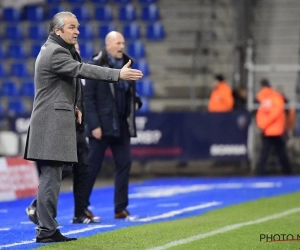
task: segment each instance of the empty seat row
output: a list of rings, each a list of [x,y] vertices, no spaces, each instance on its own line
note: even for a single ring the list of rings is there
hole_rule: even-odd
[[[14,25],[10,25],[6,26],[4,30],[3,39],[7,39],[17,41],[21,39],[27,38],[35,41],[39,40],[43,42],[48,38],[48,32],[46,26],[43,24],[33,24],[29,26],[27,31],[20,26]],[[116,25],[112,22],[108,23],[99,26],[96,33],[94,27],[87,23],[80,26],[79,30],[80,32],[80,39],[92,39],[97,38],[104,39],[108,32],[112,31],[117,29]],[[160,40],[165,37],[165,33],[163,25],[159,22],[155,22],[147,25],[146,30],[145,38],[149,40]],[[141,32],[141,28],[139,24],[135,22],[131,22],[123,25],[122,32],[125,38],[131,40],[135,39],[139,39],[142,37]]]
[[[34,96],[34,83],[31,81],[26,81],[19,85],[16,83],[12,81],[4,81],[0,86],[0,96],[3,97],[26,97],[33,98]]]
[[[114,18],[112,8],[108,3],[107,5],[95,7],[92,11],[86,5],[76,6],[67,10],[73,12],[80,22],[85,21],[95,20],[102,21],[111,21],[117,18],[121,21],[132,21],[138,19],[137,11],[133,4],[129,4],[119,7],[118,16]],[[31,21],[42,21],[49,20],[57,13],[62,11],[66,11],[67,9],[62,6],[55,6],[48,9],[41,6],[28,6],[23,10],[15,9],[10,7],[3,10],[3,20],[9,22],[26,20]],[[139,18],[144,21],[156,21],[160,19],[160,15],[158,6],[154,3],[149,5],[143,6],[141,8],[141,12]]]
[[[93,3],[96,4],[106,4],[110,3],[125,4],[133,2],[133,0],[89,0]],[[86,2],[86,0],[65,0],[65,3],[66,2],[73,4],[82,4]],[[156,3],[158,1],[156,0],[138,0],[139,3],[144,4]],[[48,4],[59,4],[64,2],[64,1],[64,0],[46,0]]]
[[[31,70],[30,70],[25,61],[23,62],[16,62],[11,64],[9,69],[7,73],[7,71],[3,63],[0,64],[0,77],[3,78],[10,76],[15,77],[28,77],[32,76]]]
[[[11,116],[25,114],[29,112],[31,112],[26,109],[26,106],[22,100],[20,99],[16,99],[12,98],[14,99],[9,100],[5,106],[5,108],[0,102],[0,117],[2,117],[6,115],[10,115]]]

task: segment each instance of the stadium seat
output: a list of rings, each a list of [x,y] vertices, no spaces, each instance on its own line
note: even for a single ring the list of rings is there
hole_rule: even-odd
[[[141,37],[141,30],[140,25],[135,22],[130,22],[132,23],[125,24],[123,27],[123,34],[126,40],[133,40],[140,39]]]
[[[120,4],[124,4],[131,3],[131,0],[114,0],[115,3]]]
[[[94,39],[94,31],[93,26],[88,23],[84,24],[86,25],[80,25],[79,28],[80,35],[80,39]]]
[[[6,26],[5,32],[4,34],[5,38],[12,40],[18,41],[19,40],[23,39],[24,37],[24,35],[22,27],[19,25],[8,25],[10,26]]]
[[[144,59],[140,59],[141,60],[137,60],[135,63],[134,61],[134,68],[141,70],[143,72],[143,76],[149,76],[150,73],[149,66],[148,62]]]
[[[118,17],[120,21],[135,21],[136,19],[136,12],[135,7],[131,4],[127,4],[119,7],[119,12]]]
[[[156,0],[139,0],[139,3],[144,4],[148,4],[155,3],[158,1]]]
[[[140,59],[145,57],[146,55],[145,47],[143,43],[139,40],[136,40],[128,45],[127,50],[128,54],[132,57],[136,59]]]
[[[0,78],[7,77],[8,76],[7,71],[4,65],[5,64],[0,64]]]
[[[48,12],[47,16],[49,20],[51,20],[55,14],[65,10],[65,8],[63,6],[59,5],[52,5],[54,6],[49,6]]]
[[[7,56],[5,56],[9,58],[20,59],[24,59],[28,56],[27,55],[26,49],[24,44],[14,43],[10,43],[12,44],[9,44],[7,52]]]
[[[139,109],[137,109],[137,114],[149,112],[150,111],[150,107],[149,100],[145,97],[141,97],[142,105],[143,106]]]
[[[116,28],[115,24],[111,22],[111,23],[101,25],[99,28],[99,36],[101,39],[105,39],[106,35],[111,31],[117,30],[116,29]]]
[[[103,6],[96,7],[94,14],[94,16],[95,20],[102,21],[112,21],[113,19],[112,9],[111,9],[110,5],[107,4]]]
[[[93,56],[95,52],[94,51],[93,43],[91,42],[87,42],[85,43],[81,43],[80,46],[80,55],[84,61],[90,60],[89,59]]]
[[[27,82],[23,82],[20,87],[19,92],[19,96],[24,97],[34,98],[34,94],[35,92],[34,87],[34,83],[31,81],[25,81]]]
[[[153,97],[154,93],[153,82],[147,77],[148,78],[144,78],[138,81],[137,82],[136,88],[139,95],[143,97]]]
[[[4,8],[3,11],[3,21],[12,22],[17,22],[21,20],[21,11],[18,9],[13,8],[9,7],[8,8]]]
[[[97,4],[108,4],[110,0],[91,0],[92,3]]]
[[[38,5],[35,6],[31,5],[30,6],[26,6],[24,12],[25,10],[25,18],[26,20],[35,22],[40,21],[44,21],[45,19],[45,12],[43,7]]]
[[[47,0],[45,1],[49,4],[59,4],[64,0]]]
[[[82,6],[77,6],[73,8],[71,12],[75,15],[78,20],[80,20],[80,22],[87,21],[89,21],[91,15],[90,15],[88,7],[84,6],[86,5],[80,5]],[[77,1],[79,1],[79,0],[75,0]],[[72,0],[74,1],[76,1],[74,0]]]
[[[163,40],[165,37],[165,31],[163,25],[159,22],[154,22],[156,23],[152,23],[148,24],[148,25],[146,29],[146,38],[149,40]]]
[[[13,63],[11,66],[11,70],[10,72],[11,76],[18,77],[28,77],[30,75],[26,65],[25,63]]]
[[[31,46],[31,50],[30,55],[31,57],[36,58],[38,55],[40,51],[41,47],[41,43],[35,43],[37,44],[32,44]]]
[[[12,131],[0,131],[0,155],[3,156],[15,156],[19,155],[19,135],[16,133]]]
[[[8,102],[7,112],[11,115],[22,114],[26,113],[26,109],[24,103],[20,100],[13,99]]]
[[[35,41],[37,40],[41,40],[46,41],[47,37],[48,37],[48,33],[47,29],[43,23],[32,23],[29,27],[28,34],[29,38]]]
[[[3,82],[1,86],[0,87],[0,95],[3,97],[17,97],[19,92],[18,89],[18,87],[16,83],[11,81],[6,81],[8,82]]]
[[[159,20],[160,17],[159,10],[156,4],[152,3],[154,4],[145,5],[147,6],[142,7],[141,18],[144,21],[155,21]]]
[[[82,4],[86,1],[84,0],[67,0],[68,3],[73,4]]]

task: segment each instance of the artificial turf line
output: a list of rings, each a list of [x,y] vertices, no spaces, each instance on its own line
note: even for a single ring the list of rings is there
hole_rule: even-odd
[[[171,242],[167,244],[160,246],[152,248],[146,249],[149,250],[163,250],[180,245],[186,244],[190,242],[194,241],[208,237],[223,233],[240,228],[246,226],[257,224],[276,219],[292,214],[300,212],[300,207],[292,209],[286,211],[262,218],[259,219],[241,223],[239,223],[223,227],[209,232],[200,234],[187,238]]]

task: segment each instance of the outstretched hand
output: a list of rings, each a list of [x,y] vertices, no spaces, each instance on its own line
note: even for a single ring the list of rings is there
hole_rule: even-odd
[[[131,60],[129,60],[123,67],[120,71],[120,79],[125,80],[139,80],[141,77],[142,79],[143,73],[139,70],[129,68],[130,64],[131,64]]]

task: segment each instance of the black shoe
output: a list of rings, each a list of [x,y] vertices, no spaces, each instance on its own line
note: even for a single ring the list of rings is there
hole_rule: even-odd
[[[46,243],[59,242],[63,242],[77,240],[77,238],[69,238],[62,235],[58,229],[57,229],[53,235],[46,237],[41,238],[37,237],[36,238],[36,242],[39,243]]]
[[[26,208],[26,212],[28,217],[33,223],[37,225],[38,224],[38,220],[36,212],[36,207],[31,205]]]
[[[100,222],[101,220],[102,219],[98,216],[94,216],[93,212],[88,209],[85,209],[84,212],[86,216],[95,222]]]
[[[95,221],[88,217],[84,215],[83,216],[75,217],[73,219],[73,223],[75,224],[79,223],[84,224],[96,223]]]

